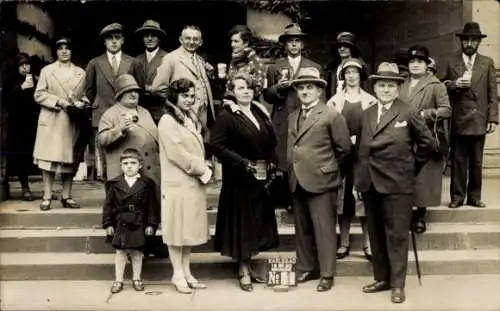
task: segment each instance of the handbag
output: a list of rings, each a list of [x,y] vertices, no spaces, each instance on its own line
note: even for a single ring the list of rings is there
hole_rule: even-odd
[[[439,153],[445,157],[448,155],[449,147],[450,143],[448,126],[448,122],[445,120],[439,120],[438,122],[437,117],[433,122],[433,128],[432,132],[436,142]]]
[[[271,204],[275,206],[282,206],[288,207],[291,202],[291,196],[290,191],[288,185],[288,181],[284,173],[278,170],[279,171],[269,173],[268,175],[269,177],[265,185],[264,184],[265,191],[270,200]]]

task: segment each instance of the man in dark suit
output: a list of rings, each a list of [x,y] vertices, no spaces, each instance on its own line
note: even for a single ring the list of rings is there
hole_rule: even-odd
[[[325,80],[321,79],[319,69],[312,67],[306,67],[300,69],[291,85],[295,88],[301,107],[290,114],[288,125],[288,142],[289,184],[293,197],[293,203],[295,223],[297,262],[297,281],[300,283],[321,277],[316,290],[322,292],[330,290],[333,285],[336,262],[336,211],[337,191],[341,181],[346,159],[351,146],[348,128],[343,116],[332,108],[325,105],[322,95],[327,84]],[[319,276],[317,264],[319,262]]]
[[[404,80],[399,74],[396,63],[381,63],[377,73],[369,77],[374,83],[374,89],[378,102],[364,112],[357,165],[355,169],[355,187],[362,195],[366,210],[367,222],[372,250],[372,260],[375,282],[362,288],[364,293],[372,293],[392,289],[391,302],[402,303],[405,299],[404,288],[407,268],[410,226],[416,175],[432,153],[437,151],[432,135],[423,118],[410,106],[398,99],[399,86]]]
[[[302,51],[304,47],[304,39],[306,35],[297,24],[290,24],[285,27],[285,32],[279,37],[279,41],[285,45],[287,57],[277,59],[275,63],[270,66],[267,73],[267,83],[269,87],[264,90],[263,94],[264,98],[269,104],[273,105],[272,116],[272,121],[276,131],[277,137],[277,153],[279,160],[278,166],[283,175],[283,180],[288,180],[287,150],[288,120],[289,114],[297,109],[300,105],[296,92],[290,85],[290,80],[295,79],[299,70],[305,67],[312,67],[317,68],[322,77],[322,69],[320,65],[302,56]],[[291,194],[284,188],[284,193],[280,196],[284,200],[278,203],[287,209],[291,203]]]
[[[142,37],[145,48],[145,52],[136,57],[130,69],[130,73],[135,77],[137,82],[143,91],[140,97],[140,105],[146,108],[151,114],[157,125],[163,113],[164,101],[159,98],[152,95],[151,90],[151,86],[157,72],[157,68],[159,67],[166,52],[160,48],[160,41],[166,37],[166,32],[161,28],[159,23],[153,20],[146,20],[141,28],[137,29],[135,33]]]
[[[492,59],[477,53],[478,48],[482,38],[486,37],[480,30],[479,23],[471,22],[465,24],[462,34],[457,34],[461,41],[462,52],[450,58],[445,67],[444,82],[448,90],[452,108],[451,151],[451,183],[450,192],[451,200],[449,208],[457,208],[463,205],[465,197],[467,197],[467,205],[483,208],[486,204],[481,199],[483,150],[486,134],[493,133],[498,123],[498,97],[494,63]]]
[[[91,118],[93,131],[92,135],[89,139],[89,153],[94,159],[93,163],[88,163],[89,178],[105,179],[105,167],[104,158],[100,149],[96,144],[95,140],[100,118],[105,111],[110,107],[115,104],[114,93],[114,84],[115,80],[119,75],[128,73],[133,60],[131,56],[122,53],[122,46],[124,42],[123,27],[120,23],[113,23],[104,27],[99,34],[99,40],[104,42],[106,48],[106,52],[99,56],[92,59],[88,64],[86,69],[85,90],[86,96],[92,104],[93,109]]]

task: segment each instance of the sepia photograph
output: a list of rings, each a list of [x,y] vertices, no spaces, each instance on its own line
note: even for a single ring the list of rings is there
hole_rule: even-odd
[[[147,311],[154,310],[275,311],[334,310],[500,311],[500,143],[499,116],[500,84],[500,0],[28,0],[20,1],[0,0],[0,310],[11,311]]]

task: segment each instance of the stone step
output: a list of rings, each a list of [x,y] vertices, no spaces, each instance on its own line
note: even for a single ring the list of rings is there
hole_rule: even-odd
[[[10,253],[2,252],[0,256],[0,265],[3,281],[40,280],[112,280],[114,276],[114,254],[56,253]],[[419,259],[424,281],[426,275],[494,274],[500,274],[500,248],[487,250],[428,250],[419,252]],[[194,253],[192,257],[192,267],[193,273],[202,279],[234,279],[236,275],[236,263],[230,259],[215,253]],[[351,256],[337,262],[337,276],[372,276],[371,264],[363,258],[361,252],[353,252]],[[167,260],[147,259],[143,268],[143,278],[148,281],[163,280],[169,280],[171,276],[171,266]],[[255,269],[265,276],[267,258],[284,257],[295,257],[295,252],[264,252],[255,257]],[[410,251],[409,256],[409,274],[413,275],[416,273],[414,256]],[[125,269],[130,279],[130,266]]]
[[[55,228],[59,227],[66,228],[92,228],[101,226],[102,208],[96,205],[79,209],[68,209],[56,207],[49,211],[41,211],[38,206],[38,202],[9,201],[3,203],[0,207],[0,228]],[[459,222],[462,223],[500,223],[500,204],[491,205],[486,208],[476,208],[468,206],[464,206],[458,209],[450,209],[444,205],[437,207],[429,208],[426,217],[428,222],[451,223]],[[276,217],[279,225],[294,225],[294,215],[283,209],[276,209]],[[215,208],[207,211],[209,225],[215,225],[216,219],[217,209]],[[353,222],[359,222],[356,217]]]
[[[44,253],[48,252],[61,253],[75,252],[88,253],[108,253],[113,252],[112,247],[106,243],[104,229],[66,229],[0,229],[0,249],[4,252]],[[427,232],[422,235],[417,235],[418,248],[424,250],[486,249],[498,247],[500,239],[500,224],[429,223]],[[280,243],[279,250],[283,251],[294,250],[294,237],[295,231],[293,226],[279,226]],[[360,226],[353,226],[351,230],[351,245],[353,250],[361,250],[363,241]],[[192,251],[202,253],[213,252],[213,239],[207,243],[196,247]],[[212,225],[209,234],[214,235],[215,229]],[[156,235],[161,235],[160,230]]]

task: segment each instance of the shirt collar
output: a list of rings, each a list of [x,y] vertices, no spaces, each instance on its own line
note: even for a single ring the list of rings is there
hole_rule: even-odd
[[[306,111],[307,112],[311,111],[319,102],[319,99],[309,105],[308,106],[302,105],[302,110]]]
[[[464,53],[462,53],[462,58],[465,64],[467,64],[467,62],[469,59],[470,57],[472,64],[474,64],[476,56],[477,56],[477,53],[475,53],[471,56],[469,56]]]
[[[299,64],[301,59],[301,55],[300,55],[296,57],[287,56],[288,58],[289,63],[293,65],[297,65]]]
[[[137,179],[141,177],[140,173],[138,173],[135,175],[130,177],[125,175],[124,174],[125,179],[129,179],[129,180],[133,179]]]
[[[122,53],[123,52],[119,51],[115,54],[113,54],[108,51],[107,52],[106,51],[107,55],[107,56],[110,63],[111,63],[112,57],[115,56],[116,58],[117,63],[119,64],[121,59]]]
[[[378,103],[378,111],[380,112],[382,111],[382,107],[388,108],[386,109],[389,110],[394,102],[392,102],[388,104],[382,105],[379,101]]]
[[[155,56],[159,50],[159,47],[156,48],[156,49],[150,52],[151,51],[146,50],[146,55],[148,55],[152,58],[155,57]]]

